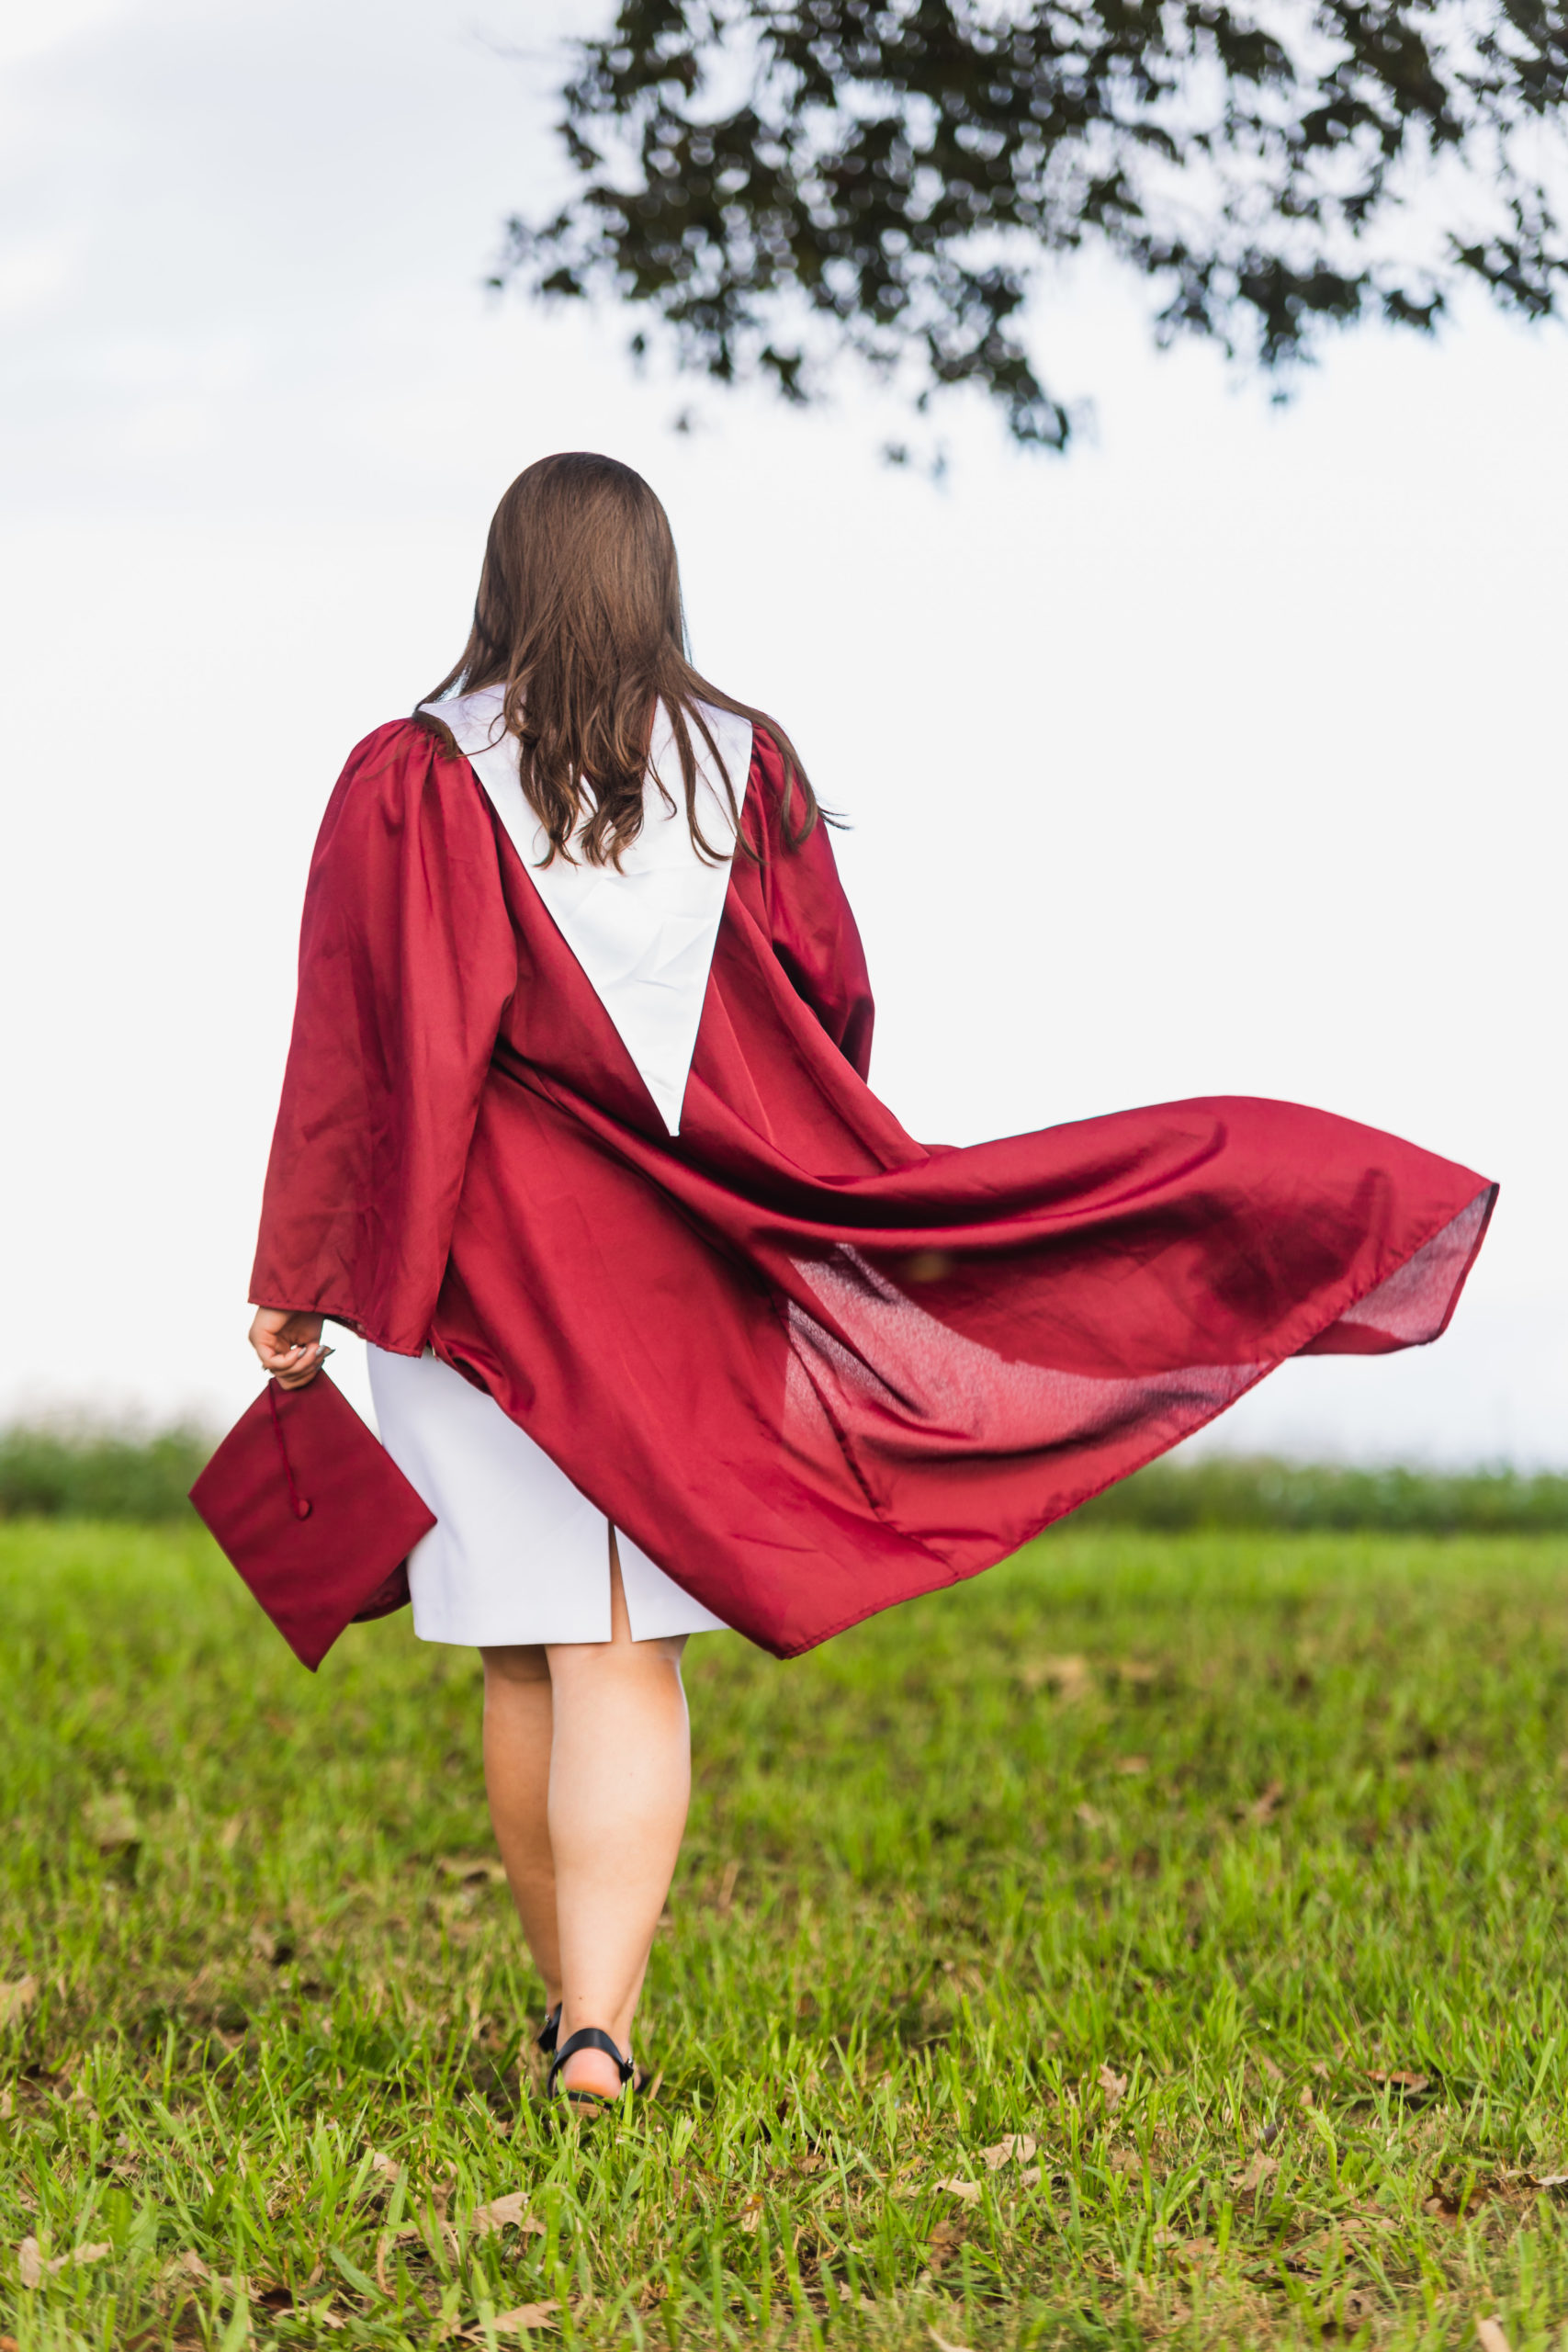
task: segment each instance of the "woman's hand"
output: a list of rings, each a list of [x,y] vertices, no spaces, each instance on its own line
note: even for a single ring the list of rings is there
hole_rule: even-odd
[[[248,1337],[265,1371],[276,1377],[282,1388],[292,1389],[303,1386],[312,1379],[333,1350],[320,1344],[324,1317],[320,1314],[262,1307],[256,1311]]]

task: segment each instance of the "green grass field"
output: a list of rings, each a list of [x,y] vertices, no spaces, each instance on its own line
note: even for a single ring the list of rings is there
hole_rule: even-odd
[[[691,1645],[698,1782],[690,1838],[651,1972],[638,2053],[657,2085],[627,2115],[582,2129],[538,2102],[526,2043],[539,2004],[491,1854],[479,1779],[477,1661],[413,1643],[406,1619],[352,1631],[317,1680],[297,1668],[198,1530],[15,1521],[0,1527],[6,1819],[0,1965],[0,2334],[32,2347],[514,2343],[523,2309],[551,2342],[901,2346],[1469,2345],[1495,2313],[1512,2348],[1568,2345],[1568,1539],[1062,1531],[970,1588],[904,1609],[784,1668],[725,1635]]]

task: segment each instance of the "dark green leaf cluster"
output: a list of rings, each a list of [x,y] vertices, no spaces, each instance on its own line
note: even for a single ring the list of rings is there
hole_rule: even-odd
[[[561,128],[577,187],[553,220],[511,221],[502,274],[548,298],[610,294],[643,310],[682,364],[725,382],[760,374],[792,401],[810,398],[827,360],[846,348],[926,405],[939,389],[975,384],[999,403],[1019,442],[1062,447],[1071,421],[1030,362],[1020,321],[1040,256],[1100,245],[1156,284],[1159,338],[1190,331],[1268,368],[1310,356],[1321,329],[1370,316],[1429,330],[1464,277],[1532,318],[1559,308],[1568,254],[1543,173],[1541,127],[1559,129],[1568,86],[1568,24],[1560,0],[1299,0],[1294,11],[1228,0],[623,0],[609,35],[576,44]],[[1425,177],[1431,235],[1396,236],[1405,196]]]

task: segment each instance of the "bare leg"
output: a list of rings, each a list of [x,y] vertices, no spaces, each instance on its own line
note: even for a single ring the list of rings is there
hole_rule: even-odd
[[[547,2007],[553,2007],[561,1994],[559,1939],[557,1925],[555,1872],[547,1821],[552,1736],[552,1683],[546,1651],[537,1645],[483,1648],[485,1684],[483,1738],[485,1774],[491,1820],[526,1941],[546,1986]]]
[[[559,1962],[564,1995],[560,2041],[584,2026],[598,2026],[629,2053],[633,2015],[683,1835],[690,1793],[689,1724],[680,1667],[684,1637],[633,1642],[613,1537],[611,1541],[612,1637],[609,1643],[549,1645],[553,1731],[548,1789],[548,1841],[554,1862]],[[561,2078],[567,2087],[615,2095],[621,2086],[607,2056],[589,2050],[569,2060]]]

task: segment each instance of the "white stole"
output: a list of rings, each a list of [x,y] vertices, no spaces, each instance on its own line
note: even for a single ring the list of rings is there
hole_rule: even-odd
[[[559,855],[542,865],[550,842],[521,787],[519,739],[502,729],[503,689],[498,686],[423,706],[449,728],[501,819],[541,900],[604,1007],[671,1135],[677,1133],[729,877],[734,831],[722,786],[702,734],[693,727],[697,822],[720,860],[713,865],[700,859],[691,838],[678,753],[668,712],[660,701],[653,727],[642,829],[617,869],[587,864],[578,846],[586,819],[572,838],[575,863]],[[743,799],[752,751],[750,721],[705,705],[702,709],[724,761],[738,806]],[[667,809],[653,774],[657,769],[674,805]]]

